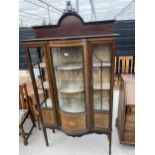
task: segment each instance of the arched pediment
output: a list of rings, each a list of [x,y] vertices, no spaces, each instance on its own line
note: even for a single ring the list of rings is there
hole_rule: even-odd
[[[86,22],[76,13],[76,12],[66,12],[68,13],[64,13],[59,20],[57,25],[40,26],[34,27],[34,28],[36,32],[36,37],[39,38],[47,38],[64,37],[70,37],[83,36],[96,35],[100,35],[111,34],[112,32],[112,25],[114,21],[113,20],[107,21]]]
[[[77,25],[75,24],[80,25],[84,24],[84,22],[82,18],[76,13],[66,13],[62,16],[61,17],[59,20],[57,25],[59,26],[63,25],[67,25],[65,24],[70,25]]]

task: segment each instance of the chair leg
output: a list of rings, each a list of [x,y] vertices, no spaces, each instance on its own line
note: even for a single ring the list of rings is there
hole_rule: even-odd
[[[24,145],[27,145],[28,143],[25,132],[24,133],[23,127],[20,127],[21,133],[23,139]]]
[[[36,125],[33,117],[31,111],[30,113],[30,117],[34,127],[36,127]]]
[[[42,127],[44,135],[45,140],[46,142],[46,146],[49,146],[47,134],[46,128],[44,127]]]
[[[51,129],[53,130],[53,133],[55,133],[55,129]]]

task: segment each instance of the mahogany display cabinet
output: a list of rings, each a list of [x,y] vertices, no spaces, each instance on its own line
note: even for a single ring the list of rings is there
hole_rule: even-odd
[[[36,33],[36,39],[26,40],[24,42],[26,49],[27,61],[28,63],[32,81],[40,117],[47,147],[48,145],[48,140],[46,130],[47,128],[58,129],[71,136],[80,136],[91,133],[107,134],[109,141],[109,154],[111,154],[111,143],[112,121],[113,97],[114,58],[115,38],[117,35],[113,33],[113,20],[97,22],[89,22],[85,23],[81,17],[75,13],[69,12],[71,13],[65,13],[60,19],[57,25],[33,27]]]

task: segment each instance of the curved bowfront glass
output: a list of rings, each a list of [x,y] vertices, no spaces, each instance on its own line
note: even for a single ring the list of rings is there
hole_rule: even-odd
[[[81,46],[78,46],[74,47],[55,47],[51,48],[52,55],[54,67],[55,74],[56,80],[56,84],[58,92],[59,106],[61,111],[72,113],[77,113],[84,112],[85,110],[84,85],[84,78],[83,53],[83,47]]]

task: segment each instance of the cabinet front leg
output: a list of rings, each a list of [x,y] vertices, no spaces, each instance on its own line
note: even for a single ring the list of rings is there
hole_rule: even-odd
[[[109,144],[109,155],[111,155],[111,144],[112,138],[111,133],[108,134]]]
[[[44,126],[43,129],[42,127],[43,131],[46,143],[46,146],[49,146],[47,134],[46,128]]]
[[[53,130],[53,133],[55,133],[55,129],[51,129]]]

